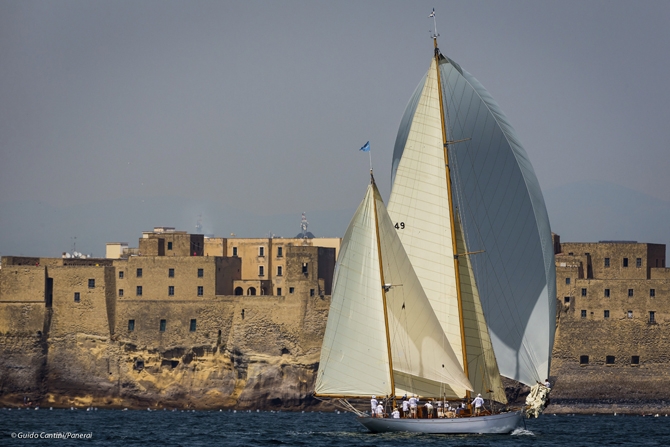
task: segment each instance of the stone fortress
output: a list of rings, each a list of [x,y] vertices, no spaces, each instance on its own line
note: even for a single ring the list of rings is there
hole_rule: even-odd
[[[142,234],[137,248],[129,248],[127,243],[107,243],[107,258],[62,258],[2,257],[0,276],[0,405],[20,405],[26,399],[42,406],[92,406],[151,408],[303,408],[320,403],[311,397],[329,305],[339,238],[210,238],[163,226]],[[557,329],[552,362],[552,404],[547,411],[562,412],[595,411],[645,412],[667,407],[670,357],[670,269],[665,268],[665,245],[628,242],[564,243],[554,234],[557,277]],[[510,384],[507,395],[518,397],[520,388]]]

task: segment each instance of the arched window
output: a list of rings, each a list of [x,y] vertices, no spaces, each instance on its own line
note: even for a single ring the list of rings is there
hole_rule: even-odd
[[[256,289],[253,287],[249,287],[247,291],[247,295],[251,296],[255,296],[256,294]]]
[[[234,291],[234,295],[243,295],[243,288],[241,287],[236,287]]]

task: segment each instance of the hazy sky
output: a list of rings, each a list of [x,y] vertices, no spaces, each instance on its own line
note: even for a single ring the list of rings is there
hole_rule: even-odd
[[[0,252],[6,256],[36,226],[15,224],[20,203],[35,203],[37,211],[24,219],[49,220],[39,209],[77,213],[85,206],[104,203],[116,207],[116,218],[136,229],[130,235],[110,231],[87,250],[103,255],[105,241],[126,240],[135,245],[136,237],[150,226],[194,224],[200,209],[174,209],[175,219],[133,221],[123,204],[143,201],[148,211],[153,200],[175,198],[175,203],[201,202],[270,220],[262,227],[292,237],[299,229],[299,213],[352,212],[361,200],[368,180],[368,158],[357,149],[370,139],[377,181],[385,200],[389,196],[391,158],[398,125],[410,95],[429,66],[432,53],[430,10],[436,8],[440,49],[477,78],[495,98],[518,133],[545,192],[582,184],[584,209],[574,210],[572,197],[555,194],[548,211],[552,222],[579,222],[589,210],[589,182],[615,186],[608,198],[616,201],[619,186],[655,200],[648,220],[668,213],[670,185],[670,1],[220,1],[0,1]],[[567,240],[582,240],[598,232],[598,218],[590,215],[587,224],[554,228]],[[342,236],[345,227],[324,223],[309,226],[318,236]],[[244,230],[210,220],[204,224],[219,236]],[[52,235],[66,251],[73,235],[87,230],[62,230]],[[274,215],[296,215],[294,227],[280,228],[271,221]],[[639,235],[613,229],[619,239],[645,239]],[[104,225],[87,216],[88,228]]]

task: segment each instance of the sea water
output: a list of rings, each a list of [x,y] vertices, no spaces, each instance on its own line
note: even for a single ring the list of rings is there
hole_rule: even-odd
[[[45,445],[70,446],[134,445],[187,446],[274,446],[278,445],[319,447],[326,446],[387,446],[391,447],[430,446],[611,446],[633,445],[638,446],[670,446],[670,418],[663,414],[642,416],[600,415],[544,415],[537,419],[525,421],[525,426],[508,435],[432,435],[401,433],[372,434],[357,422],[354,414],[342,412],[313,412],[227,411],[145,410],[41,409],[0,409],[0,446]]]

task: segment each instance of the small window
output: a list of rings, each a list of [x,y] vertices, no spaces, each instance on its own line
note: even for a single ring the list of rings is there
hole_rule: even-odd
[[[237,247],[233,247],[232,255],[234,256],[238,256],[238,249]]]
[[[627,318],[632,319],[633,317],[633,312],[634,311],[630,310],[628,311],[627,312]]]
[[[585,310],[581,310],[581,318],[586,318],[587,316],[587,311]]]
[[[282,266],[278,266],[277,269],[277,276],[282,276],[283,274],[283,268]]]
[[[195,332],[196,330],[196,319],[191,319],[190,322],[190,332]]]
[[[259,247],[259,249],[258,254],[259,252],[259,257],[261,257],[265,256],[264,253],[264,248],[266,247],[261,247],[263,246]]]
[[[655,311],[649,311],[649,323],[655,323]]]
[[[197,295],[199,296],[203,296],[204,294],[204,287],[202,286],[197,286]]]
[[[581,291],[581,296],[586,297],[587,295],[587,290],[586,288],[582,288]]]
[[[197,277],[200,278],[204,277],[204,269],[200,268],[197,271]]]
[[[142,268],[137,268],[136,273],[136,277],[140,278],[141,276],[142,278]]]
[[[295,289],[294,287],[290,287],[289,289],[289,293],[292,294],[294,293]]]
[[[302,273],[307,276],[308,274],[308,263],[303,263],[302,266]]]
[[[615,363],[615,356],[606,356],[606,364],[611,365]]]
[[[277,293],[276,291],[277,296],[281,296],[282,294],[282,288],[277,288]]]
[[[74,302],[80,302],[80,292],[74,292]]]
[[[142,296],[142,286],[137,286],[136,289],[136,295],[138,296]]]
[[[628,258],[623,258],[623,267],[628,267]]]
[[[259,266],[258,271],[258,275],[260,276],[264,276],[264,266]]]
[[[605,268],[609,268],[610,266],[610,259],[611,258],[608,257],[604,258],[604,266]]]
[[[124,277],[124,271],[119,271],[118,274],[119,279],[123,279]]]
[[[88,279],[88,288],[95,288],[95,279]]]
[[[609,319],[610,317],[610,311],[608,310],[604,310],[604,317],[605,319]]]
[[[651,297],[655,297],[655,289],[651,288],[653,289],[650,289],[650,291],[649,296]]]
[[[639,365],[640,357],[638,356],[632,356],[631,359],[631,364],[634,365]]]
[[[135,321],[134,319],[130,319],[129,321],[128,319],[128,331],[134,331],[135,325]]]
[[[166,328],[166,321],[165,319],[161,319],[160,322],[160,329],[159,327],[160,332],[165,332]]]
[[[174,286],[168,286],[168,295],[170,296],[174,296]]]
[[[277,246],[277,257],[283,257],[283,247],[279,246],[278,248]]]
[[[589,356],[587,355],[582,355],[579,357],[579,361],[581,365],[585,365],[589,363]]]
[[[118,295],[119,297],[123,297],[124,293],[124,289],[118,289]]]
[[[640,258],[636,258],[636,266],[637,268],[641,268],[642,266],[642,259]]]
[[[167,243],[167,248],[168,250],[172,250],[173,248],[173,244],[171,241]]]
[[[628,289],[628,297],[633,297],[634,295],[634,289]]]
[[[564,297],[564,303],[570,303],[570,297]]]
[[[315,289],[310,289],[310,295],[311,297],[315,296]]]
[[[605,290],[604,288],[604,297],[609,298],[610,296],[610,289],[606,288]]]
[[[570,285],[571,281],[572,280],[568,277],[565,278],[565,283],[566,285]]]
[[[173,278],[174,278],[175,274],[174,272],[174,268],[170,268],[168,271],[168,277]]]

